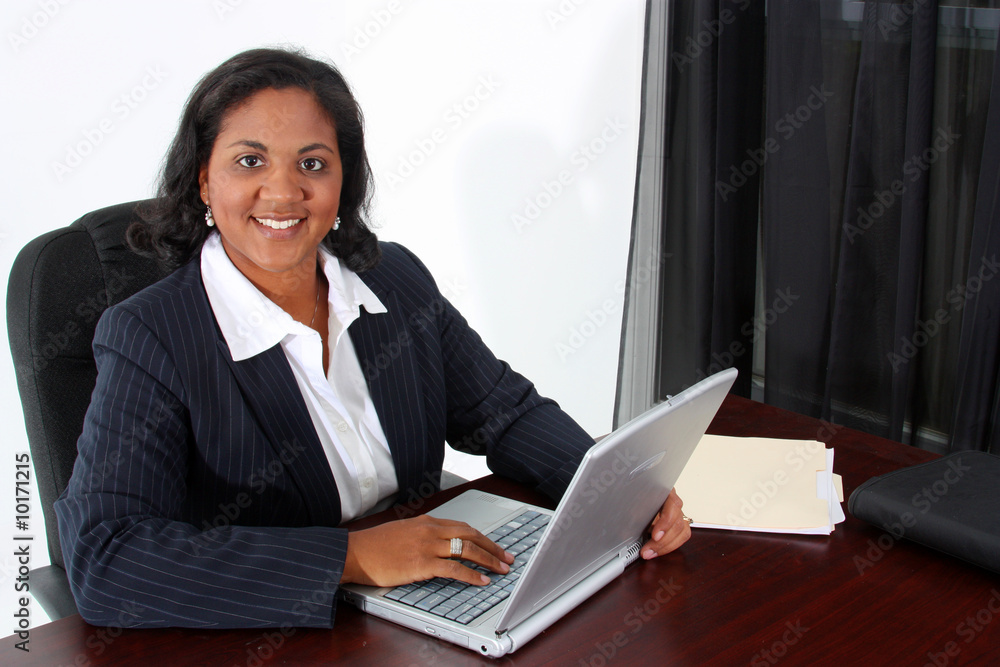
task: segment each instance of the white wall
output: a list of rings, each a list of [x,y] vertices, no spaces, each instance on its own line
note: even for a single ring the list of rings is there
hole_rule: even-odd
[[[291,43],[336,62],[353,85],[366,115],[369,152],[378,184],[374,221],[382,238],[406,244],[426,262],[444,290],[494,350],[556,400],[593,435],[610,431],[636,160],[643,2],[639,0],[484,0],[354,1],[174,0],[165,3],[130,0],[5,0],[0,15],[0,82],[5,149],[0,165],[5,218],[0,224],[0,265],[4,291],[15,253],[32,238],[102,206],[151,196],[158,168],[187,95],[202,74],[244,48]],[[0,516],[0,618],[11,619],[17,563],[12,554],[14,454],[28,449],[11,360],[0,354],[0,402],[5,433],[0,444],[0,479],[7,490]],[[41,512],[32,496],[32,567],[47,563]],[[445,467],[471,477],[486,468],[450,456]],[[32,626],[44,620],[38,607],[32,607]],[[13,631],[13,626],[0,625],[0,637]]]

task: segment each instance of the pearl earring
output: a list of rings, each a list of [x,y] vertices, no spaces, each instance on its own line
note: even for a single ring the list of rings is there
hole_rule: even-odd
[[[338,215],[338,217],[336,217],[335,222],[332,229],[335,231],[339,229],[341,224],[341,219]]]
[[[205,215],[205,222],[208,227],[214,227],[215,223],[211,208],[212,207],[208,206]]]

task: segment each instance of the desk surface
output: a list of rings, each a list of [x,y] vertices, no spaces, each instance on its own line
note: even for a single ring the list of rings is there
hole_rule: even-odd
[[[601,667],[621,658],[620,664],[679,665],[869,664],[944,665],[1000,663],[1000,576],[904,541],[848,516],[831,536],[784,536],[701,529],[676,554],[637,564],[521,650],[497,663],[535,665],[545,664]],[[30,654],[14,649],[15,636],[0,642],[0,665],[188,664],[257,666],[278,664],[457,665],[494,663],[468,651],[374,618],[341,603],[334,629],[250,630],[126,630],[92,627],[75,615],[30,631]],[[933,458],[927,452],[732,396],[727,399],[709,432],[721,434],[824,440],[836,449],[835,470],[843,476],[846,495],[869,477]],[[489,477],[469,485],[551,507],[549,502],[505,480]],[[427,510],[469,486],[465,485],[433,497]]]

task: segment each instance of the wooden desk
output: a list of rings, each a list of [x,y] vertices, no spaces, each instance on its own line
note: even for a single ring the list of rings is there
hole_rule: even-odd
[[[789,536],[701,530],[676,554],[631,566],[623,575],[518,652],[496,663],[532,665],[747,665],[947,665],[1000,663],[1000,576],[898,539],[850,517],[830,536]],[[365,615],[341,603],[335,629],[251,630],[123,630],[91,627],[77,615],[31,630],[30,654],[14,649],[14,636],[0,642],[0,665],[237,665],[250,667],[284,664],[468,665],[494,663],[468,651]],[[710,430],[715,433],[824,440],[836,449],[835,470],[843,476],[846,494],[871,476],[933,458],[933,454],[735,397],[728,398]],[[544,499],[502,479],[492,477],[469,484],[545,506]],[[428,500],[426,510],[465,489],[461,486]]]

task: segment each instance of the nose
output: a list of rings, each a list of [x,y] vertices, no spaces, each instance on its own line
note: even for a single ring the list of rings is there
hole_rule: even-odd
[[[281,167],[276,167],[268,170],[260,189],[260,199],[278,204],[296,203],[305,199],[305,193],[304,186],[296,169],[289,169]]]

